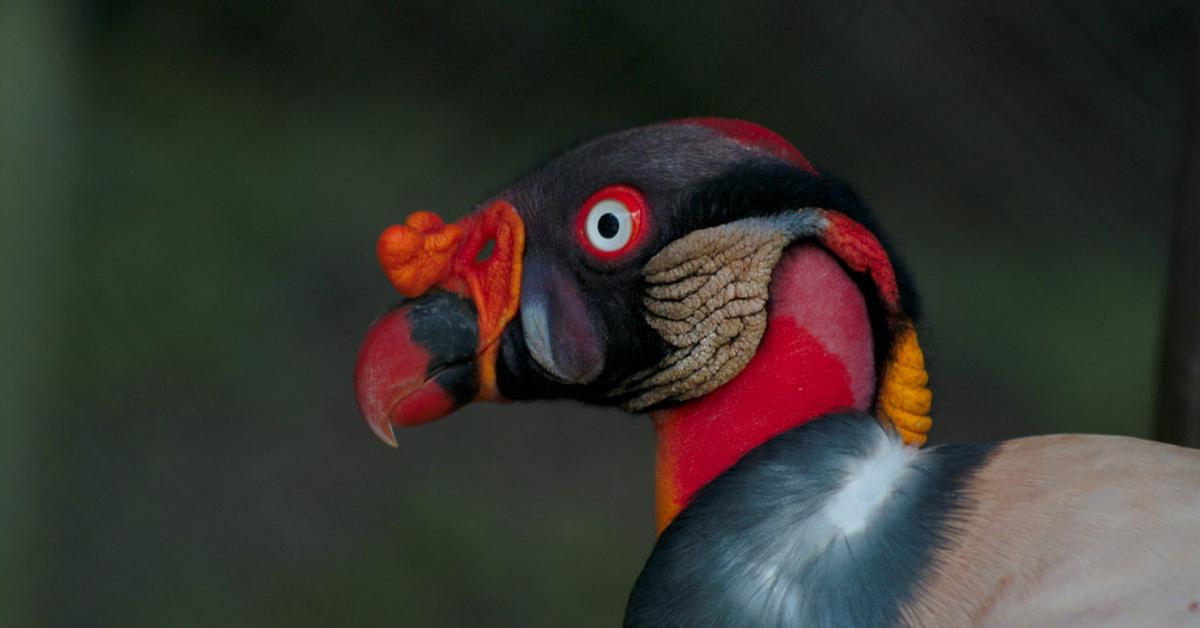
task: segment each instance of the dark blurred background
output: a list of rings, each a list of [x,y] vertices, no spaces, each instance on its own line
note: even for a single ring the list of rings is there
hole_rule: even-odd
[[[374,260],[374,240],[382,228],[421,208],[457,217],[563,144],[625,126],[685,115],[720,115],[758,120],[794,141],[821,169],[851,180],[879,214],[924,289],[937,408],[933,442],[1069,431],[1150,434],[1170,220],[1181,149],[1192,10],[1188,2],[1058,0],[1043,2],[787,2],[756,4],[611,2],[190,2],[2,0],[0,6],[0,276],[5,281],[0,362],[0,625],[142,626],[614,625],[652,540],[652,431],[646,419],[574,406],[474,406],[445,421],[401,433],[398,452],[378,443],[358,416],[350,384],[353,360],[368,322],[397,298]]]

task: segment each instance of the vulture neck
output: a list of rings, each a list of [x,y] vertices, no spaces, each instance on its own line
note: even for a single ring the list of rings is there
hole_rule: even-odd
[[[772,273],[768,305],[768,325],[754,357],[736,377],[708,395],[652,414],[657,434],[656,473],[656,520],[660,533],[689,502],[696,492],[739,460],[742,456],[778,434],[835,411],[851,410],[866,411],[871,407],[876,387],[875,358],[871,322],[862,293],[836,260],[820,247],[804,244],[788,248]]]

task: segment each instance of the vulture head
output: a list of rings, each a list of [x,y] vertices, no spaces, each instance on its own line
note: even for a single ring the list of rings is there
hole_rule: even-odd
[[[929,427],[930,393],[914,325],[916,298],[903,272],[861,201],[845,184],[819,173],[789,142],[761,126],[733,119],[692,118],[622,131],[583,143],[545,162],[461,220],[448,225],[432,213],[418,212],[384,231],[378,242],[378,258],[389,280],[406,299],[373,322],[360,351],[355,373],[356,396],[367,423],[380,438],[395,446],[394,430],[439,418],[470,402],[567,398],[651,415],[658,435],[656,494],[660,532],[701,488],[751,450],[780,433],[822,415],[845,410],[872,413],[909,443],[922,444]]]

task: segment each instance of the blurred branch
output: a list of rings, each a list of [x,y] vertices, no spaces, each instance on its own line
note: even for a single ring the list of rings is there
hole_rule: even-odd
[[[1200,448],[1200,19],[1193,15],[1193,42],[1190,71],[1187,77],[1189,104],[1178,199],[1173,223],[1168,288],[1162,350],[1161,377],[1156,428],[1156,436],[1159,440]]]
[[[0,287],[6,298],[0,310],[0,327],[5,333],[5,348],[0,353],[0,467],[0,504],[4,504],[6,514],[0,520],[0,626],[30,625],[33,621],[39,580],[47,570],[39,552],[38,492],[45,474],[38,469],[36,453],[40,390],[53,341],[47,329],[53,316],[48,303],[52,290],[49,269],[53,263],[56,221],[63,210],[63,190],[68,186],[70,81],[68,30],[61,3],[40,0],[0,1],[0,137]]]

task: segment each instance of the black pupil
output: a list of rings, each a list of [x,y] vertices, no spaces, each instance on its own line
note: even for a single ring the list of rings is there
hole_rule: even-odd
[[[606,213],[599,218],[597,227],[599,234],[606,239],[610,239],[616,236],[619,230],[619,220],[613,213]]]

